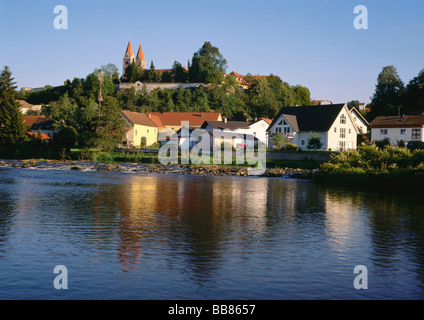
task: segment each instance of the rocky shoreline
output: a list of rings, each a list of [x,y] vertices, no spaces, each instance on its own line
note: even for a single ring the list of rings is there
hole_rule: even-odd
[[[0,160],[0,168],[21,168],[47,170],[51,169],[60,170],[95,171],[122,172],[133,173],[152,173],[175,174],[183,174],[205,176],[249,176],[272,177],[280,177],[302,179],[312,179],[318,169],[308,170],[309,169],[277,168],[267,169],[259,175],[253,175],[248,173],[248,169],[244,167],[237,167],[213,165],[174,165],[152,164],[109,163],[99,163],[79,161],[36,160]]]

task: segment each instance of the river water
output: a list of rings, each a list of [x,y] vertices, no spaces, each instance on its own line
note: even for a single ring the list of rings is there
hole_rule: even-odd
[[[424,295],[424,211],[422,199],[377,194],[319,186],[309,181],[279,178],[194,176],[190,175],[124,173],[87,171],[2,168],[0,172],[0,299],[242,299],[265,300],[296,299],[422,299]],[[59,276],[68,289],[55,288]],[[354,281],[361,277],[362,290],[355,288]],[[66,272],[54,272],[55,266],[65,266]],[[360,273],[353,273],[357,265],[364,266]]]

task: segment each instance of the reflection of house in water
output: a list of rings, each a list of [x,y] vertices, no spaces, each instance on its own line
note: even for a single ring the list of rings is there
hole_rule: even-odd
[[[120,241],[119,246],[119,257],[125,271],[127,271],[139,263],[142,253],[142,249],[144,242],[148,241],[150,235],[149,231],[155,229],[151,226],[155,223],[155,217],[158,191],[157,188],[157,179],[154,177],[138,177],[134,176],[129,183],[125,184],[125,188],[118,197],[120,214],[119,223],[119,230],[118,232]]]
[[[325,210],[325,231],[329,238],[329,248],[339,254],[348,255],[350,250],[357,249],[359,245],[363,245],[363,230],[366,226],[362,225],[365,219],[361,215],[361,209],[357,204],[361,201],[352,194],[345,196],[342,193],[326,190],[324,198]]]

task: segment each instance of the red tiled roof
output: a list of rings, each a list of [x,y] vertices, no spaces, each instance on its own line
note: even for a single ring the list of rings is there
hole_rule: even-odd
[[[30,129],[32,127],[34,123],[42,121],[48,119],[44,116],[35,115],[33,116],[24,116],[24,123],[26,123]]]
[[[157,126],[147,115],[143,113],[140,113],[124,110],[122,112],[125,117],[131,122],[134,124],[148,126],[153,127],[157,127]]]
[[[209,120],[213,121],[217,121],[220,119],[221,113],[217,112],[169,112],[162,113],[160,112],[150,112],[151,116],[158,116],[163,125],[167,126],[172,125],[181,125],[181,121],[188,121],[190,126],[201,126],[205,121]]]
[[[270,125],[271,124],[273,120],[271,119],[265,118],[261,117],[263,118],[260,118],[261,121],[261,119],[265,121]]]
[[[49,140],[52,138],[48,136],[48,135],[44,133],[34,132],[27,132],[27,134],[35,138],[36,138],[40,135],[41,135],[41,139],[44,140]]]

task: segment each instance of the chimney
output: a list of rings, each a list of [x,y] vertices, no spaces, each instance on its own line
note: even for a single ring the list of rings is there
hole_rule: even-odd
[[[203,119],[203,112],[201,112],[201,116]]]
[[[148,116],[151,120],[151,113],[148,113]]]
[[[227,118],[224,118],[224,123],[227,123]]]

